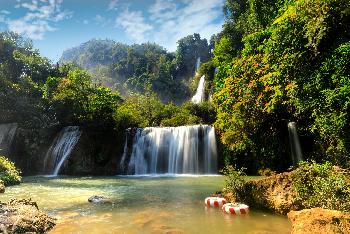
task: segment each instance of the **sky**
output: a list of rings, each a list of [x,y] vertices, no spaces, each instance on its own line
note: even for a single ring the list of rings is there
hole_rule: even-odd
[[[221,31],[224,18],[222,8],[225,0],[0,0],[0,31],[11,30],[33,40],[34,47],[39,49],[40,53],[54,62],[58,61],[62,53],[66,49],[74,47],[93,38],[100,39],[109,39],[128,44],[148,42],[158,43],[169,51],[175,51],[177,40],[185,36],[198,33],[204,38],[210,39],[211,35],[215,34]]]

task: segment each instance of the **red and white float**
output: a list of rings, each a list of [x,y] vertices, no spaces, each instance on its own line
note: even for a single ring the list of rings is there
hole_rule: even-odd
[[[240,215],[247,214],[249,211],[249,206],[245,205],[246,204],[234,203],[227,203],[223,205],[222,208],[223,211],[229,214],[236,215]]]
[[[208,206],[216,207],[223,206],[225,203],[226,205],[226,199],[221,197],[207,197],[205,200],[205,204]]]

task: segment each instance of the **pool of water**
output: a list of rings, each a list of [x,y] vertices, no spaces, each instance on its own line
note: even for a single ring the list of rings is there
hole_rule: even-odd
[[[251,210],[249,214],[242,216],[235,216],[223,213],[219,208],[209,208],[204,205],[204,199],[215,191],[220,190],[224,183],[224,178],[220,176],[213,176],[195,177],[190,177],[63,177],[52,178],[42,177],[26,177],[21,185],[7,188],[6,193],[0,196],[2,202],[7,201],[11,198],[31,198],[38,203],[40,209],[57,218],[58,224],[50,233],[186,233],[247,233],[251,234],[266,233],[274,233],[279,234],[290,233],[292,227],[286,217],[260,211]],[[113,204],[91,204],[86,200],[93,195],[103,195],[112,199]]]

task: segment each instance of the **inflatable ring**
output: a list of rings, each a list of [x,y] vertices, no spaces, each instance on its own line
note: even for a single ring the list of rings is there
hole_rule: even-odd
[[[225,198],[217,197],[207,197],[205,200],[205,204],[208,206],[218,207],[223,205],[226,204],[226,200]]]
[[[248,213],[250,207],[244,204],[236,203],[227,203],[222,206],[222,210],[227,213],[230,214],[237,215],[235,214],[242,215]]]

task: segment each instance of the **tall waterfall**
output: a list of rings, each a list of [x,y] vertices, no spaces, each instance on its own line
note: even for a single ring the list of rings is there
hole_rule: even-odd
[[[48,173],[52,175],[57,176],[59,172],[61,167],[65,161],[69,156],[77,143],[81,135],[81,132],[78,126],[69,126],[64,128],[63,128],[54,140],[46,154],[44,161],[44,173]]]
[[[128,170],[128,174],[134,174],[138,175],[147,174],[162,174],[166,173],[173,174],[213,174],[217,173],[217,148],[216,144],[215,131],[213,127],[205,125],[196,125],[194,126],[170,127],[158,128],[150,127],[143,129],[138,129],[134,138],[133,148],[129,162],[127,166]]]
[[[200,103],[205,100],[205,75],[203,75],[200,79],[195,95],[193,96],[191,100],[192,102],[197,104]]]
[[[11,148],[12,142],[14,138],[17,128],[18,127],[16,123],[11,123],[9,124],[0,124],[0,155],[2,155],[9,156]]]
[[[288,123],[289,139],[291,150],[292,156],[294,165],[297,165],[301,160],[302,162],[303,158],[300,143],[295,122],[290,122]]]
[[[202,58],[198,57],[196,63],[196,71],[197,73],[201,64],[201,59]]]

